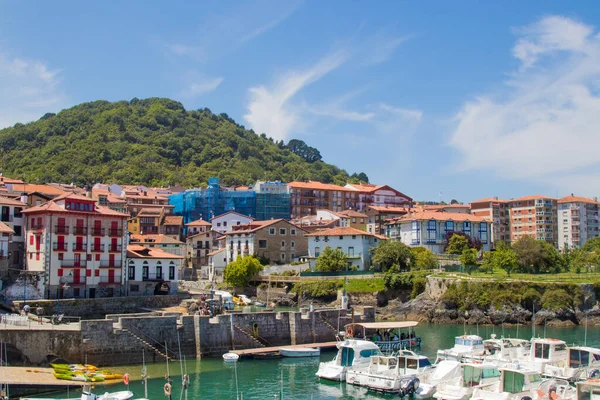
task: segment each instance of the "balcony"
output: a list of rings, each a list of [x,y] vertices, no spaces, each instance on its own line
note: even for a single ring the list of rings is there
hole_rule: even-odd
[[[120,268],[122,267],[121,262],[120,260],[113,260],[112,262],[110,261],[101,261],[100,264],[100,268]]]
[[[99,284],[104,285],[108,285],[115,284],[120,285],[121,283],[121,275],[116,275],[112,276],[100,276],[99,279]]]
[[[105,248],[105,245],[103,244],[99,244],[93,243],[91,246],[91,251],[94,252],[104,252]]]
[[[121,252],[122,250],[122,245],[111,245],[113,244],[109,245],[109,252]]]
[[[61,267],[64,268],[86,268],[87,264],[87,260],[76,260],[70,259],[66,260],[65,259],[61,260]]]
[[[68,282],[68,285],[74,286],[79,285],[86,285],[87,281],[87,277],[85,276],[80,276],[75,278],[73,278],[72,281]]]
[[[33,233],[42,233],[44,229],[44,226],[42,225],[34,225],[30,227],[29,231]]]
[[[82,252],[87,252],[87,243],[73,243],[73,248],[72,246],[73,251]]]
[[[112,228],[108,230],[109,237],[110,236],[116,236],[121,237],[123,234],[123,230],[119,228],[118,229],[114,229]]]
[[[164,275],[164,273],[158,274],[154,273],[150,273],[146,275],[144,275],[142,276],[142,280],[145,281],[163,281]]]
[[[56,251],[68,251],[68,244],[63,242],[54,242],[53,245],[53,250]]]
[[[104,228],[92,228],[92,236],[104,236],[105,232]]]
[[[70,227],[62,225],[58,225],[54,227],[54,233],[57,234],[61,234],[68,235],[69,233]]]
[[[72,231],[74,235],[87,235],[88,229],[87,231],[87,227],[79,227],[75,226],[77,227],[73,227],[73,231]]]

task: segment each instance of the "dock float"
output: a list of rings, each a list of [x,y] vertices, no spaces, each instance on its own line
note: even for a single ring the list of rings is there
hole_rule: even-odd
[[[248,356],[258,353],[264,353],[275,352],[281,349],[309,348],[320,348],[321,350],[332,349],[336,348],[338,341],[331,341],[333,342],[313,343],[293,345],[288,345],[269,347],[264,347],[247,349],[239,350],[231,350],[231,353],[237,354],[241,357]]]
[[[26,385],[64,387],[68,386],[75,387],[81,387],[85,382],[62,380],[57,379],[54,375],[54,370],[51,368],[25,367],[0,367],[0,376],[2,376],[3,383],[10,385]]]

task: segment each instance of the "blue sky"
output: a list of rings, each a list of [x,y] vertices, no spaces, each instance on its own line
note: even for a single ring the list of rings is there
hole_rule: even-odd
[[[225,112],[243,125],[277,139],[301,139],[320,150],[325,160],[353,172],[365,171],[374,183],[386,183],[417,199],[468,201],[487,196],[516,197],[530,194],[595,196],[600,194],[600,171],[597,154],[600,147],[600,8],[595,1],[412,2],[402,1],[359,2],[333,1],[156,2],[152,1],[100,2],[63,1],[59,2],[0,1],[0,127],[37,119],[45,113],[88,101],[157,97],[168,97],[182,102],[189,109],[209,107],[215,113]]]

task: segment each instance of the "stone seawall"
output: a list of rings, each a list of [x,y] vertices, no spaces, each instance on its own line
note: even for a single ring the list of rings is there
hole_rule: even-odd
[[[60,308],[60,313],[70,316],[79,316],[84,319],[101,318],[108,314],[115,314],[122,313],[126,310],[132,313],[144,312],[148,309],[169,307],[179,305],[183,299],[191,298],[188,294],[174,294],[176,295],[154,296],[139,296],[85,299],[61,299],[59,303],[55,300],[35,300],[26,302],[34,312],[37,307],[43,307],[45,316],[50,316],[56,313],[58,303]],[[14,310],[18,312],[23,306],[23,301],[14,301]]]
[[[102,366],[140,364],[144,353],[146,361],[162,362],[166,353],[173,358],[177,358],[181,346],[181,352],[187,359],[199,357],[220,355],[232,349],[238,349],[334,341],[337,333],[338,321],[341,328],[346,324],[353,321],[372,322],[375,318],[375,308],[365,307],[362,315],[353,315],[344,310],[320,310],[312,312],[272,312],[220,315],[213,318],[194,316],[141,314],[137,315],[119,314],[111,315],[104,319],[81,321],[81,330],[37,329],[0,329],[0,341],[8,344],[10,352],[9,364],[42,365],[57,357],[73,363],[86,362]]]

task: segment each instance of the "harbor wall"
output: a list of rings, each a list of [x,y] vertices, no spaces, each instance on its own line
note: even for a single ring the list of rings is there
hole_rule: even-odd
[[[7,343],[14,354],[9,363],[29,365],[45,365],[57,357],[73,363],[88,363],[102,366],[140,364],[143,353],[147,362],[163,362],[166,354],[176,359],[180,351],[188,359],[204,356],[217,356],[234,349],[239,349],[334,341],[336,337],[338,322],[340,327],[352,321],[372,322],[375,317],[375,309],[366,306],[362,315],[355,315],[345,310],[328,309],[311,312],[272,312],[220,315],[213,318],[194,315],[184,316],[177,314],[158,315],[146,314],[135,315],[115,314],[103,319],[81,321],[79,330],[71,329],[48,329],[48,325],[21,329],[0,329],[0,341]]]
[[[62,299],[58,302],[55,300],[34,300],[26,302],[34,312],[37,307],[43,307],[45,316],[50,316],[55,314],[57,310],[57,305],[59,303],[60,313],[69,316],[77,316],[83,319],[104,318],[105,315],[122,313],[125,311],[132,313],[137,313],[155,309],[179,305],[183,299],[191,298],[189,294],[174,294],[176,295],[154,296],[135,296],[106,298],[84,299]],[[13,304],[14,311],[18,312],[23,308],[23,301],[14,301]]]

